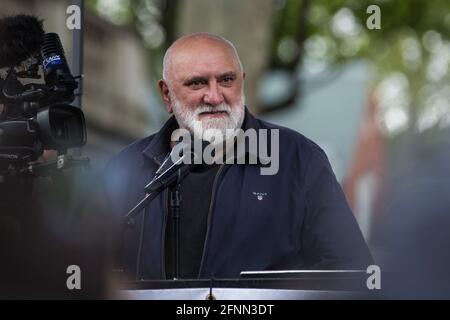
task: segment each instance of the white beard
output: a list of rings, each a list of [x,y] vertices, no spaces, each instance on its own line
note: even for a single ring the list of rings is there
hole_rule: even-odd
[[[236,130],[241,128],[245,114],[245,110],[244,106],[245,96],[242,94],[239,102],[232,109],[229,104],[223,103],[216,106],[204,105],[204,104],[197,106],[192,112],[188,106],[183,106],[177,98],[172,94],[170,94],[174,115],[180,127],[189,131],[193,135],[195,139],[201,139],[211,142],[210,137],[215,135],[219,132],[225,140],[227,130]],[[211,118],[200,120],[199,117],[202,112],[223,111],[227,113],[229,117],[219,118]]]

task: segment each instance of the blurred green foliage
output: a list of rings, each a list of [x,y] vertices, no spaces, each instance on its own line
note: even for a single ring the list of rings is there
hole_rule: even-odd
[[[374,69],[373,87],[384,89],[388,93],[393,88],[398,88],[399,92],[391,92],[391,96],[397,94],[400,100],[381,101],[386,120],[393,119],[397,121],[386,125],[388,131],[414,130],[443,125],[450,122],[449,99],[450,95],[448,66],[450,61],[450,45],[448,37],[450,33],[450,0],[411,0],[405,1],[395,0],[273,0],[273,20],[267,22],[272,24],[272,39],[268,69],[282,69],[291,73],[294,79],[300,68],[315,64],[326,70],[332,70],[351,61],[362,59],[368,62]],[[175,25],[178,0],[87,0],[87,7],[116,23],[128,25],[141,37],[150,54],[151,69],[156,75],[160,74],[162,54],[175,37]],[[380,29],[368,29],[366,23],[371,14],[366,11],[371,4],[380,7],[381,19]],[[383,92],[379,96],[383,99]]]
[[[160,62],[166,49],[174,39],[175,35],[175,17],[178,0],[86,0],[86,5],[87,9],[92,11],[115,24],[127,26],[137,34],[141,39],[148,53],[150,70],[155,77],[159,77],[162,71]]]
[[[271,57],[271,68],[292,69],[296,67],[316,63],[327,69],[334,69],[348,62],[360,59],[367,61],[373,68],[373,88],[378,89],[384,119],[386,128],[392,136],[399,132],[413,133],[435,127],[449,126],[450,122],[450,79],[448,70],[450,61],[450,2],[446,0],[435,0],[431,1],[415,0],[404,1],[396,0],[279,0],[274,17],[274,28]],[[366,26],[367,19],[372,15],[366,11],[370,5],[377,5],[380,10],[380,29],[371,30]],[[290,50],[290,54],[285,53]]]

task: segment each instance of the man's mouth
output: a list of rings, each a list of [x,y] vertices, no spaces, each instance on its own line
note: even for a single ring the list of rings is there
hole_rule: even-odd
[[[203,112],[199,114],[199,116],[200,118],[205,117],[214,117],[212,118],[228,116],[228,112],[226,111],[209,111],[207,112]]]

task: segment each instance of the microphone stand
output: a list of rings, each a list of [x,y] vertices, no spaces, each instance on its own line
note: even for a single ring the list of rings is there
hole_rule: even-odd
[[[157,197],[160,192],[166,188],[169,188],[170,193],[169,212],[172,216],[174,221],[173,228],[174,254],[173,252],[174,270],[174,280],[178,279],[180,274],[179,251],[180,253],[179,229],[180,211],[181,203],[180,184],[192,168],[188,166],[182,166],[176,169],[176,175],[163,180],[156,184],[149,183],[145,189],[147,193],[143,199],[125,215],[124,220],[125,225],[129,227],[133,226],[134,224],[133,218],[140,212],[153,200]]]
[[[169,213],[171,213],[173,218],[173,229],[174,233],[173,237],[174,245],[174,252],[173,256],[174,262],[174,279],[178,279],[180,270],[179,265],[180,240],[179,233],[180,233],[179,226],[181,201],[180,188],[181,181],[185,178],[192,168],[195,161],[195,154],[187,154],[160,172],[158,170],[154,178],[146,185],[144,189],[146,193],[145,197],[133,208],[125,215],[123,223],[127,226],[133,226],[134,224],[133,218],[140,212],[165,189],[168,188],[170,193],[169,208]],[[189,165],[183,164],[184,157],[193,157]]]
[[[181,170],[178,170],[178,175],[176,183],[174,187],[170,192],[170,196],[169,211],[171,213],[173,221],[173,239],[174,249],[173,253],[174,269],[174,273],[173,280],[179,279],[180,275],[180,230],[179,226],[180,218],[180,210],[182,198],[180,192],[180,178]]]

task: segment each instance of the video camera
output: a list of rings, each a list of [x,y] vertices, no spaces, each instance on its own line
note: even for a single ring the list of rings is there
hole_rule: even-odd
[[[78,86],[76,79],[70,72],[59,37],[56,33],[45,33],[42,26],[42,21],[32,16],[22,15],[0,19],[0,69],[4,69],[0,76],[0,176],[9,175],[13,176],[33,173],[31,164],[37,160],[44,150],[51,149],[58,151],[59,159],[71,148],[83,146],[86,142],[86,129],[84,116],[80,108],[70,105],[75,97],[74,93]],[[41,79],[41,69],[45,83],[33,83],[28,80],[19,81],[19,79]]]

